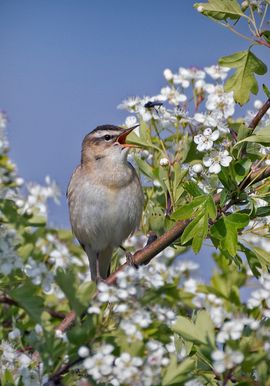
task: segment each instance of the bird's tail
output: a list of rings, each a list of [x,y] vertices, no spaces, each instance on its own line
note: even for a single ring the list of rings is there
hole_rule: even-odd
[[[109,276],[110,272],[110,268],[112,253],[112,248],[108,248],[104,250],[99,252],[95,251],[89,246],[87,245],[88,246],[84,246],[85,251],[88,257],[89,261],[91,276],[91,280],[95,281],[97,278],[97,271],[98,267],[99,269],[100,278],[105,279]]]

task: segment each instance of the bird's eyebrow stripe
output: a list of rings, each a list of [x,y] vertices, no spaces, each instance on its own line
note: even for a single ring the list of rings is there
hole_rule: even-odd
[[[92,135],[95,139],[104,138],[105,135],[110,135],[112,137],[116,137],[120,135],[119,131],[111,131],[105,130],[102,130],[92,133]]]

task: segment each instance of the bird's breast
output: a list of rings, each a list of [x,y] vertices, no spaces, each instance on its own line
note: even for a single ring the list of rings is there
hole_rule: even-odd
[[[75,235],[82,244],[90,244],[92,248],[98,251],[105,249],[109,246],[114,247],[119,246],[136,228],[139,224],[142,212],[143,204],[143,198],[141,186],[135,171],[131,169],[132,175],[126,180],[121,177],[119,172],[113,170],[107,178],[101,175],[98,179],[91,176],[84,176],[83,183],[70,183],[70,192],[69,203],[71,224]],[[125,177],[128,177],[126,172]]]

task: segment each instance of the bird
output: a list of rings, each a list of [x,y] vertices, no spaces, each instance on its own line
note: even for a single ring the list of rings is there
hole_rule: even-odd
[[[129,150],[132,145],[126,143],[126,136],[139,125],[126,129],[119,126],[106,124],[97,127],[85,136],[82,142],[81,153],[81,162],[72,174],[67,191],[70,222],[73,233],[88,256],[90,268],[91,280],[98,282],[106,279],[110,273],[110,267],[113,250],[121,245],[139,226],[141,220],[144,202],[144,196],[141,183],[135,169],[127,158]]]

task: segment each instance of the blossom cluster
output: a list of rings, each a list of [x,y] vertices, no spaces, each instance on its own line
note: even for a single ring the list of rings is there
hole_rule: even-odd
[[[208,171],[208,173],[218,174],[221,170],[221,166],[228,167],[232,158],[227,149],[229,144],[227,140],[229,131],[227,122],[228,118],[232,117],[235,111],[235,104],[232,92],[225,93],[222,82],[226,79],[229,68],[214,65],[203,70],[193,67],[188,69],[180,67],[177,73],[174,73],[169,69],[164,70],[164,76],[169,84],[161,89],[160,94],[150,97],[141,98],[137,97],[124,100],[118,107],[123,108],[136,115],[128,116],[125,123],[128,127],[137,123],[137,120],[153,124],[161,130],[186,122],[194,134],[194,141],[197,146],[197,151],[206,153],[201,164],[193,165],[193,172],[201,173],[203,170],[203,165]],[[193,115],[189,113],[188,104],[189,88],[192,88],[197,99],[194,98],[195,107],[195,111]],[[206,113],[197,112],[199,100],[205,100]],[[148,108],[146,104],[151,103],[159,102],[162,104],[156,108]],[[167,158],[163,158],[159,161],[161,166],[166,166],[169,162]],[[217,82],[216,84],[208,83],[206,79],[207,74],[213,80]],[[165,108],[166,103],[169,107]]]

